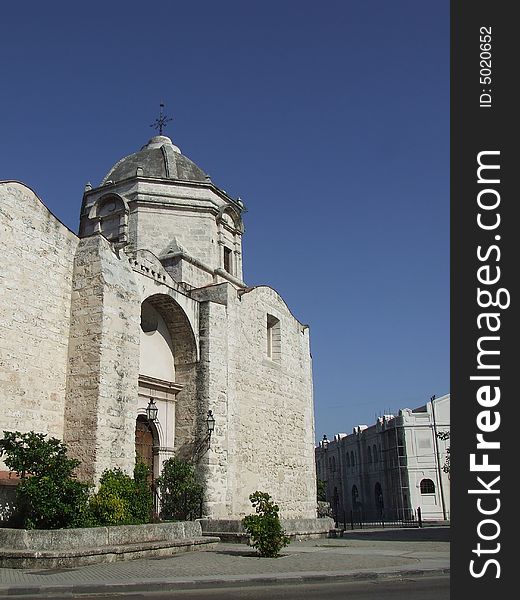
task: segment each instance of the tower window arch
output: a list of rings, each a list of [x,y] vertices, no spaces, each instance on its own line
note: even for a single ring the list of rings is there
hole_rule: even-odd
[[[88,220],[90,224],[86,226],[85,233],[93,232],[99,232],[108,240],[112,242],[128,242],[128,207],[124,200],[119,196],[115,194],[109,194],[98,199],[92,208]]]

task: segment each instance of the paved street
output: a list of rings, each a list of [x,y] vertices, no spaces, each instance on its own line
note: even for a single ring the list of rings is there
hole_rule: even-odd
[[[219,544],[213,551],[191,552],[171,557],[151,558],[73,568],[44,570],[30,569],[0,569],[0,598],[24,594],[40,597],[44,594],[74,597],[78,594],[95,594],[170,593],[172,589],[185,591],[234,586],[250,586],[324,582],[359,582],[361,578],[387,583],[419,578],[426,575],[446,575],[449,571],[449,527],[440,527],[410,530],[349,531],[344,538],[318,539],[292,543],[283,550],[281,557],[274,559],[259,558],[251,547],[238,544]]]
[[[38,598],[48,600],[67,600],[76,598],[83,600],[113,600],[119,598],[128,598],[132,600],[322,600],[343,600],[347,598],[354,600],[380,600],[383,596],[385,600],[400,599],[407,597],[417,600],[448,600],[450,596],[448,576],[440,577],[422,577],[417,579],[356,582],[341,581],[337,582],[324,581],[315,583],[283,584],[273,585],[229,587],[222,586],[207,589],[175,590],[164,592],[157,592],[129,594],[125,591],[120,594],[98,595],[71,594],[59,595],[17,596],[22,600],[30,600]]]

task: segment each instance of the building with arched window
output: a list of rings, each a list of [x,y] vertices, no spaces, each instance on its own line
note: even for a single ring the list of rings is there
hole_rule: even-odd
[[[337,522],[348,522],[352,519],[363,521],[399,520],[412,518],[420,507],[423,520],[449,520],[450,510],[450,489],[449,474],[445,468],[450,440],[437,434],[450,432],[450,394],[435,399],[416,409],[402,409],[397,416],[385,415],[379,418],[373,426],[360,425],[354,428],[352,434],[336,434],[332,440],[320,444],[315,450],[318,478],[325,482],[326,496],[330,503]],[[336,465],[334,471],[329,468],[330,464]]]
[[[2,372],[0,430],[42,432],[64,440],[73,456],[80,460],[79,477],[96,484],[105,469],[119,467],[131,474],[136,457],[150,465],[152,479],[159,475],[163,461],[174,455],[196,462],[205,482],[204,515],[213,519],[238,519],[252,511],[248,496],[259,489],[270,493],[285,518],[316,518],[316,488],[314,454],[314,425],[309,328],[295,318],[283,299],[271,287],[247,285],[243,280],[242,247],[244,203],[223,191],[166,136],[159,135],[136,152],[117,161],[97,187],[87,184],[82,201],[78,234],[67,229],[48,210],[34,192],[20,181],[0,182],[0,224],[3,265],[0,304]],[[0,488],[14,479],[0,460]],[[284,453],[273,452],[273,440],[284,439]],[[209,410],[215,419],[214,432],[209,436],[207,420]],[[150,419],[146,408],[153,403],[158,417]]]

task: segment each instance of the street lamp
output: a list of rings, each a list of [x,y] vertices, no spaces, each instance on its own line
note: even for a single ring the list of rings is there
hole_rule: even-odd
[[[154,422],[157,419],[158,409],[153,398],[150,398],[146,411],[148,421]]]
[[[215,427],[215,419],[211,410],[208,410],[207,418],[206,420],[208,436],[208,440],[210,439]]]

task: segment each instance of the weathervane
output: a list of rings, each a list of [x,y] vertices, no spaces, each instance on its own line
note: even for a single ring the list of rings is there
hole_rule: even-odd
[[[155,119],[154,123],[150,126],[158,130],[160,136],[161,135],[163,134],[163,128],[167,125],[165,124],[173,119],[171,118],[165,117],[167,116],[163,114],[164,103],[162,101],[160,104],[160,111],[159,118]]]

